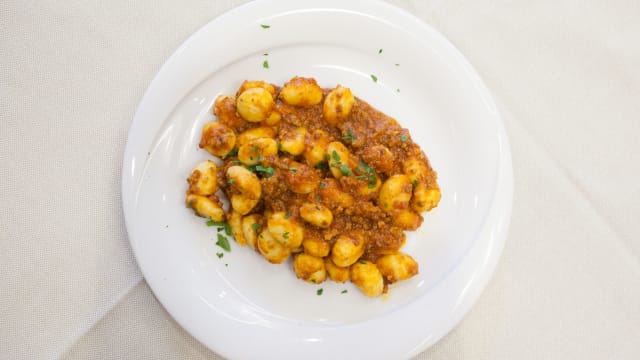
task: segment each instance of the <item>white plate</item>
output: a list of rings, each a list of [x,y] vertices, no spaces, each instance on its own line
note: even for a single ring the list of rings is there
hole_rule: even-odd
[[[186,330],[217,353],[230,358],[353,358],[386,359],[413,356],[438,340],[457,323],[476,300],[494,268],[505,240],[512,199],[512,176],[510,152],[504,129],[491,97],[477,75],[456,49],[433,29],[407,13],[384,3],[365,1],[326,1],[308,2],[292,1],[254,1],[216,18],[190,37],[169,59],[152,82],[139,107],[130,130],[123,166],[122,195],[127,228],[134,253],[149,285],[166,309]],[[273,266],[248,249],[232,244],[232,250],[221,259],[216,256],[215,231],[184,207],[185,179],[196,162],[211,157],[197,147],[203,123],[212,120],[211,107],[218,94],[232,93],[244,79],[263,79],[280,85],[295,75],[315,77],[324,88],[343,84],[375,107],[396,118],[424,149],[438,173],[443,195],[439,208],[427,214],[422,228],[409,235],[404,249],[420,263],[420,275],[392,286],[387,298],[367,299],[352,285],[327,282],[314,287],[296,279],[289,265]],[[325,289],[321,297],[315,294],[319,287]]]

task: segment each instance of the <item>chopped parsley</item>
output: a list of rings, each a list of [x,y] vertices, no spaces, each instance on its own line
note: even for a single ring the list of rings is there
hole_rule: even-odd
[[[224,227],[226,223],[225,222],[221,222],[212,220],[210,220],[206,222],[207,227],[208,226],[213,226]]]
[[[264,53],[263,56],[268,56],[269,54],[268,53]]]
[[[319,185],[320,188],[324,188],[327,187],[327,184],[324,182],[320,182]]]
[[[405,142],[409,139],[408,138],[406,134],[402,134],[400,137],[401,142]]]
[[[396,92],[398,92],[399,94],[400,90],[399,87],[398,89],[397,87]]]
[[[263,68],[268,69],[269,67],[269,62],[266,60],[264,60],[263,63]]]
[[[231,185],[235,183],[235,180],[233,179],[229,179],[226,181],[228,182],[226,183]]]
[[[291,217],[291,214],[288,210],[285,214],[285,217],[283,218],[288,219]]]
[[[235,156],[238,154],[238,149],[239,148],[235,147],[225,155],[223,156],[223,160],[230,157]]]
[[[220,253],[216,253],[216,254],[218,258],[221,258],[225,255],[223,253],[219,252]]]
[[[259,227],[259,224],[257,223],[253,223],[251,226],[254,231],[257,231]]]
[[[337,150],[333,150],[331,155],[334,160],[339,162],[340,161],[341,161],[340,157],[336,151]]]
[[[228,252],[231,250],[230,247],[230,245],[228,239],[224,236],[220,234],[217,234],[217,240],[216,244],[224,250]]]
[[[298,169],[295,167],[291,167],[290,166],[289,171],[294,172],[296,172]]]
[[[266,167],[259,165],[254,165],[256,166],[251,166],[247,167],[247,169],[253,172],[256,172],[266,174],[268,178],[269,177],[274,175],[275,171],[272,167]]]
[[[316,164],[315,168],[318,169],[322,170],[327,168],[327,165],[325,163],[321,162],[317,163],[319,164]]]
[[[396,63],[395,66],[400,66],[400,64],[398,63]]]
[[[342,136],[342,140],[351,142],[352,143],[356,138],[350,128],[346,130],[346,135],[344,136]]]
[[[355,177],[359,179],[367,180],[368,184],[368,188],[372,189],[376,187],[377,183],[376,173],[374,169],[373,169],[365,163],[360,160],[356,170],[360,175]]]
[[[257,152],[259,150],[259,146],[255,145],[251,147],[251,152]]]
[[[284,239],[289,239],[290,233],[288,232],[284,232],[282,236]]]
[[[272,26],[264,24],[263,24],[259,25],[264,29],[268,29]]]
[[[323,288],[321,288],[317,290],[316,294],[319,296],[321,296],[323,293]]]
[[[363,260],[359,260],[359,262],[358,260],[359,264],[364,264],[362,265],[367,264],[367,262]]]
[[[345,289],[341,291],[341,294],[344,294],[348,292],[347,289]]]
[[[413,186],[414,188],[418,186],[418,181],[419,180],[415,179],[413,181]]]
[[[343,175],[348,176],[354,175],[353,174],[352,172],[347,165],[342,164],[339,168]]]
[[[383,50],[382,48],[378,50],[379,55],[380,54],[384,51]]]
[[[372,74],[371,75],[370,74],[371,78],[374,82],[377,82],[378,80],[377,76],[376,76]]]

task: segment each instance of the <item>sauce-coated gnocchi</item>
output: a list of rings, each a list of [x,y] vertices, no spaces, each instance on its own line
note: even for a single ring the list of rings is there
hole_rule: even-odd
[[[197,164],[188,177],[186,204],[198,215],[218,222],[227,221],[231,233],[240,246],[248,245],[270,263],[278,264],[290,261],[296,276],[309,283],[318,284],[328,279],[339,283],[350,281],[369,297],[376,297],[388,291],[388,285],[408,279],[418,274],[418,264],[411,256],[400,251],[406,240],[405,232],[417,229],[423,222],[422,213],[437,207],[441,197],[436,175],[423,151],[394,119],[375,109],[341,85],[323,90],[313,78],[295,77],[281,87],[261,80],[244,80],[235,94],[219,96],[212,107],[217,119],[204,125],[199,146],[224,162],[220,166],[210,159]],[[229,201],[228,211],[218,197],[221,190]]]

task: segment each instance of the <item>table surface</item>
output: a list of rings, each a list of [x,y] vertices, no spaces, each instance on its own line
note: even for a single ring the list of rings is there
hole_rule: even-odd
[[[455,329],[416,359],[640,359],[640,140],[640,7],[639,0],[617,1],[393,0],[393,4],[405,8],[444,34],[473,64],[499,102],[512,148],[515,186],[512,221],[507,243],[493,278],[475,306]],[[179,2],[167,0],[114,1],[72,0],[63,2],[4,0],[0,12],[0,214],[0,359],[220,359],[176,324],[156,300],[140,273],[129,245],[121,208],[120,186],[122,158],[128,129],[136,108],[153,76],[176,47],[198,28],[243,1],[190,0]]]

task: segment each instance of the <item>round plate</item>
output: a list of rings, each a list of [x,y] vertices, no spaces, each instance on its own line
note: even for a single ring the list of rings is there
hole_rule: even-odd
[[[169,59],[152,82],[140,105],[130,130],[124,158],[122,186],[123,205],[130,242],[144,276],[160,302],[186,330],[217,353],[230,358],[263,358],[272,356],[284,359],[341,357],[383,359],[413,356],[435,342],[457,324],[479,295],[494,268],[506,237],[512,199],[512,175],[510,151],[501,120],[491,96],[472,68],[448,41],[420,20],[388,4],[368,1],[330,1],[304,2],[292,1],[254,1],[220,16],[191,36]],[[280,85],[295,75],[315,77],[322,87],[347,86],[358,96],[399,121],[425,151],[438,175],[443,197],[439,207],[425,215],[425,222],[418,231],[409,233],[403,251],[412,255],[420,264],[420,275],[391,286],[388,295],[371,300],[352,285],[329,282],[313,286],[296,279],[290,265],[271,265],[254,252],[232,242],[231,252],[225,252],[215,245],[217,232],[184,206],[186,179],[195,163],[212,157],[197,147],[203,123],[214,119],[210,108],[218,95],[233,93],[244,79],[261,79]]]

